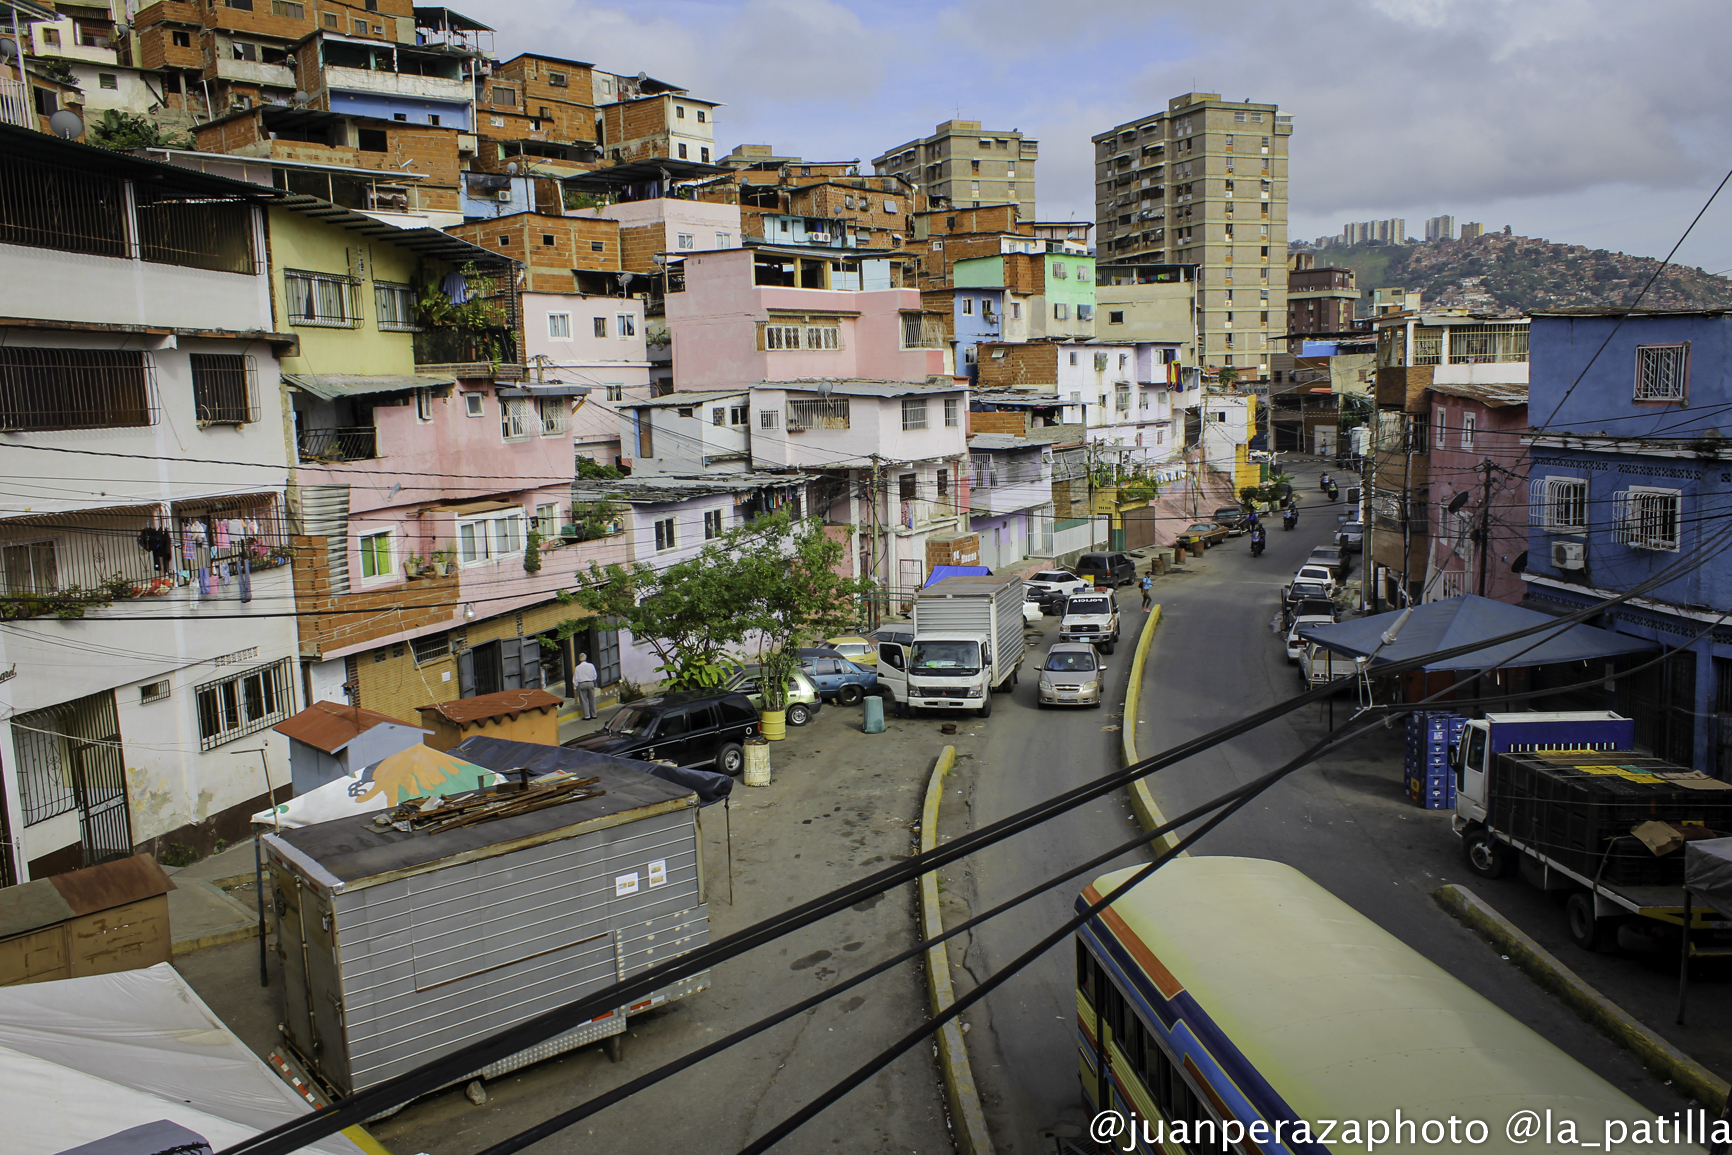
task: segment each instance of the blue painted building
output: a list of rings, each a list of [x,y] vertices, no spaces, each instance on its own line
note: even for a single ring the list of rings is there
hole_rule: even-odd
[[[959,287],[954,292],[952,301],[955,363],[959,372],[966,372],[972,382],[978,378],[977,350],[981,342],[996,342],[1003,340],[1004,290],[999,288],[977,287]]]
[[[1571,610],[1654,581],[1638,598],[1607,612],[1598,624],[1676,649],[1655,667],[1618,680],[1618,709],[1637,720],[1637,741],[1660,756],[1732,778],[1732,616],[1732,565],[1732,442],[1723,431],[1732,430],[1732,317],[1720,311],[1623,315],[1605,313],[1534,315],[1530,332],[1530,399],[1529,550],[1525,576],[1529,600]]]

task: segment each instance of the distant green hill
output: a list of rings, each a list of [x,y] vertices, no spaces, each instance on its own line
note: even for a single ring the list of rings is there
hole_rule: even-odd
[[[1425,306],[1460,306],[1483,312],[1526,312],[1564,308],[1602,308],[1629,305],[1660,263],[1654,259],[1519,236],[1491,234],[1477,238],[1415,245],[1363,244],[1317,251],[1317,264],[1354,269],[1360,290],[1391,286],[1420,290]],[[1732,281],[1697,268],[1673,266],[1666,269],[1640,303],[1643,308],[1666,309],[1732,308]]]

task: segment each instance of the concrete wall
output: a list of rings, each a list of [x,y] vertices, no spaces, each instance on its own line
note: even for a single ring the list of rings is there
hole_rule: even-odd
[[[927,429],[903,430],[903,398],[849,396],[850,421],[847,429],[812,428],[792,433],[783,428],[788,398],[817,398],[816,390],[793,390],[768,386],[751,390],[751,448],[753,468],[827,468],[856,464],[868,455],[878,455],[892,462],[949,458],[965,453],[967,394],[965,389],[924,391],[916,399],[925,399],[927,408]],[[777,412],[776,429],[762,429],[759,414],[767,409]],[[946,426],[945,398],[956,400],[957,425]]]

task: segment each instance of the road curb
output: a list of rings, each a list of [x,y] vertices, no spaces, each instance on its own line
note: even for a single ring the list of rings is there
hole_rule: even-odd
[[[1587,1022],[1615,1042],[1637,1055],[1650,1070],[1661,1074],[1713,1113],[1724,1110],[1730,1085],[1671,1044],[1606,997],[1476,895],[1457,884],[1449,884],[1432,892],[1432,897],[1443,909],[1488,940],[1541,986],[1557,996]]]
[[[174,942],[171,947],[172,957],[177,958],[201,950],[257,937],[259,929],[256,922],[248,925],[227,928],[205,935]]]
[[[938,1030],[936,1038],[946,1099],[951,1118],[952,1138],[960,1155],[991,1155],[994,1149],[972,1071],[960,1022],[954,1019]],[[939,813],[945,779],[955,763],[955,746],[945,746],[940,753],[930,776],[921,815],[920,852],[933,850],[938,842]],[[930,1012],[935,1015],[947,1010],[955,1000],[946,944],[939,943],[926,951],[926,974]],[[928,940],[943,932],[937,872],[924,873],[919,879],[922,937]]]
[[[1124,766],[1128,767],[1139,760],[1136,742],[1137,713],[1140,708],[1142,685],[1147,656],[1156,628],[1161,620],[1162,608],[1159,604],[1153,606],[1139,635],[1127,684],[1121,731],[1121,755]],[[1127,790],[1134,815],[1145,832],[1153,830],[1167,822],[1144,778],[1130,783]],[[1170,832],[1156,839],[1156,853],[1166,853],[1178,843],[1175,835]]]

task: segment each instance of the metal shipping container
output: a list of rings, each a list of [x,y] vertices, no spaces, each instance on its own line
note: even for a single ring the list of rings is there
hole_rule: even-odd
[[[707,943],[708,920],[696,819],[698,799],[690,790],[641,773],[602,766],[590,768],[605,795],[432,833],[378,829],[370,814],[265,835],[283,967],[285,1040],[316,1076],[338,1094],[353,1093]],[[625,1031],[626,1017],[709,986],[707,970],[477,1072],[486,1078]]]

